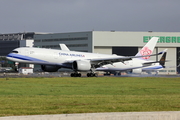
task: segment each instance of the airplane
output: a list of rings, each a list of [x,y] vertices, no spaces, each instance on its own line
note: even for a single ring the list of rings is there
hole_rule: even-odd
[[[150,56],[146,57],[142,57],[136,58],[132,58],[132,60],[128,60],[123,62],[116,62],[112,64],[107,64],[100,67],[96,68],[96,71],[102,71],[107,72],[104,75],[108,76],[112,74],[117,75],[121,75],[121,72],[128,72],[137,74],[138,72],[138,74],[142,72],[143,71],[147,71],[148,68],[150,71],[150,68],[154,69],[161,66],[161,67],[163,66],[159,65],[159,62],[157,61],[149,61]],[[148,41],[148,43],[134,56],[147,55],[151,55],[158,40],[158,37],[155,37]],[[165,49],[164,51],[166,51]]]
[[[124,56],[112,55],[93,53],[83,52],[71,51],[65,46],[63,44],[63,49],[66,49],[64,50],[60,50],[43,48],[25,47],[15,48],[17,49],[12,50],[12,52],[7,55],[6,58],[11,61],[22,63],[33,64],[37,64],[41,65],[41,69],[44,71],[49,72],[55,72],[59,70],[57,69],[64,68],[68,68],[73,70],[74,72],[75,73],[71,73],[71,77],[81,77],[81,73],[78,72],[84,71],[88,71],[87,76],[90,77],[97,76],[97,73],[95,73],[96,68],[100,67],[107,64],[111,64],[115,62],[117,62],[129,60],[133,58],[145,57],[159,55],[163,53],[164,52],[161,52],[157,54],[148,55],[134,56]],[[155,37],[151,39],[158,39]]]

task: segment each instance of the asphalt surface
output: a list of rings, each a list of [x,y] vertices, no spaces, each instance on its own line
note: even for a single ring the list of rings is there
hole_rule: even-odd
[[[28,77],[26,78],[30,77],[28,78],[35,77],[70,77],[70,73],[64,72],[46,73],[48,72],[41,72],[37,73],[29,74],[25,75],[17,73],[0,73],[0,78],[6,78],[10,77],[13,78]],[[128,74],[119,76],[115,75],[117,76],[112,75],[108,76],[104,76],[103,74],[98,74],[98,77],[167,77],[169,78],[180,77],[180,74],[166,75],[167,74],[163,75],[159,75],[151,74],[152,75],[146,74],[140,74],[142,75],[136,74]],[[82,77],[87,77],[86,74],[87,73],[82,73]]]

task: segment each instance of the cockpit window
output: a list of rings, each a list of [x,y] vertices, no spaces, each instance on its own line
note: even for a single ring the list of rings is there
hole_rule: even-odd
[[[13,51],[10,53],[18,53],[18,51]]]

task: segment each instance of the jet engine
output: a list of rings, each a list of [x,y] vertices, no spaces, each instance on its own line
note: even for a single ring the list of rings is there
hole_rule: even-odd
[[[41,65],[41,69],[46,72],[57,72],[60,67],[56,66],[48,65]]]
[[[139,74],[142,72],[142,68],[137,68],[139,69],[132,69],[132,73]]]
[[[72,68],[77,71],[89,71],[91,69],[91,65],[90,61],[86,60],[76,60],[78,61],[74,61],[72,65]]]

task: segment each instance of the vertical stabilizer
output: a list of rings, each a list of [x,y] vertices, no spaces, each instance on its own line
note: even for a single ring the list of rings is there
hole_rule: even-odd
[[[167,52],[164,52],[164,53],[161,58],[159,62],[161,66],[162,65],[164,69],[165,67],[166,56]]]
[[[136,55],[137,56],[150,55],[152,54],[155,47],[159,38],[157,37],[152,37],[148,42]],[[134,58],[137,59],[147,60],[151,57],[149,56],[145,57],[139,58]]]

